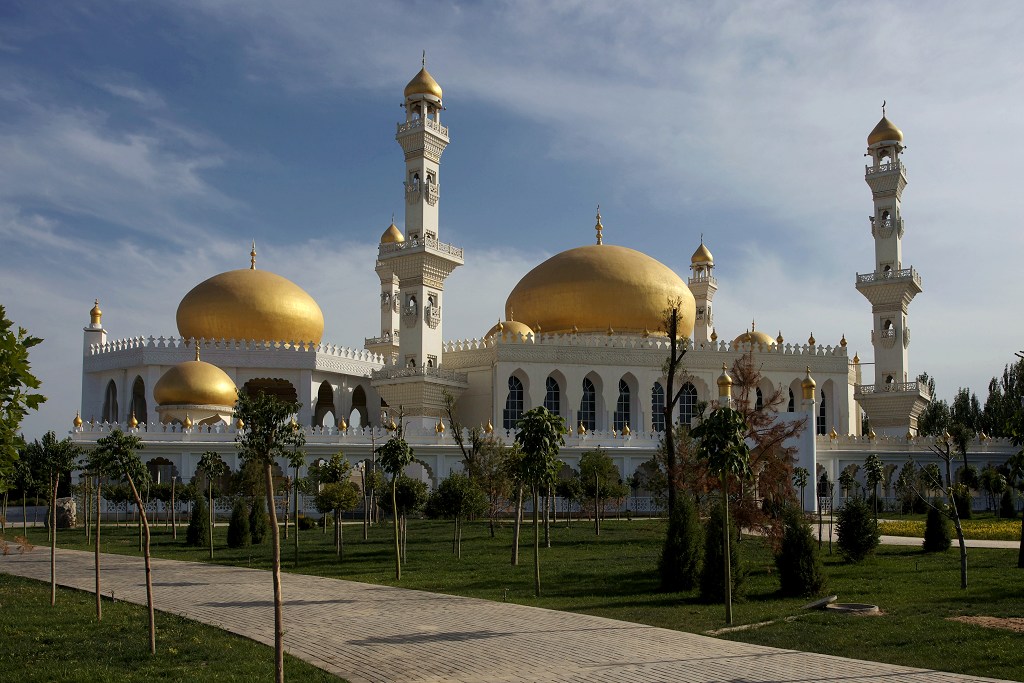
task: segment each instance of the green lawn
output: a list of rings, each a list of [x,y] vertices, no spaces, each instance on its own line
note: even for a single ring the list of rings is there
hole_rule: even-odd
[[[1020,616],[1024,598],[1024,571],[1016,569],[1016,550],[970,550],[969,590],[960,590],[956,549],[940,555],[925,555],[915,548],[882,547],[877,556],[860,565],[845,565],[836,557],[824,558],[830,579],[829,592],[838,594],[841,601],[875,603],[886,613],[881,617],[855,617],[799,610],[803,600],[778,598],[771,556],[759,539],[744,539],[740,546],[747,575],[745,597],[735,606],[736,623],[752,623],[802,614],[800,619],[727,635],[734,639],[781,647],[1024,681],[1024,652],[1020,634],[948,621],[948,617],[961,615]],[[484,523],[466,523],[460,561],[451,555],[451,523],[413,520],[409,526],[408,557],[401,584],[394,583],[390,526],[372,527],[369,540],[363,542],[361,525],[346,525],[346,560],[336,562],[330,538],[317,530],[301,532],[301,565],[292,568],[290,544],[283,551],[287,570],[574,611],[695,632],[723,627],[723,606],[704,604],[691,594],[658,594],[655,570],[665,523],[660,520],[606,521],[598,539],[585,521],[553,528],[553,548],[541,548],[544,597],[533,598],[532,559],[532,529],[526,528],[519,567],[509,566],[511,530],[505,525],[492,540]],[[269,567],[269,546],[234,550],[224,548],[225,528],[217,528],[217,562],[257,567]],[[169,558],[205,561],[207,552],[172,542],[168,530],[154,530],[153,554]],[[104,528],[104,552],[137,553],[137,532],[133,529]],[[59,534],[63,546],[84,548],[84,532],[72,531]],[[36,543],[45,544],[45,530],[34,531]]]
[[[46,583],[0,574],[0,678],[26,683],[81,682],[101,681],[107,683],[162,680],[173,681],[189,680],[248,683],[253,680],[272,680],[274,668],[273,649],[233,634],[173,615],[157,613],[158,654],[149,655],[146,608],[123,602],[104,601],[103,621],[96,623],[94,596],[69,589],[58,589],[57,607],[50,607],[50,588]],[[326,682],[340,679],[286,654],[285,664],[286,676],[292,680]]]

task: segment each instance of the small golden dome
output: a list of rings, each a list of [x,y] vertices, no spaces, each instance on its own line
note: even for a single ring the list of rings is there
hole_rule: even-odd
[[[102,312],[100,308],[98,299],[95,299],[94,306],[90,311],[91,324],[95,326],[96,325],[101,325]]]
[[[240,430],[244,429],[245,425],[244,421],[239,417],[236,421],[235,425],[236,429],[236,430]]]
[[[187,430],[193,428],[193,422],[187,412],[183,423],[183,428]]]
[[[534,320],[549,333],[604,332],[609,326],[621,333],[642,333],[645,329],[664,332],[664,313],[669,301],[680,300],[679,336],[691,337],[695,318],[695,299],[684,281],[667,266],[641,252],[621,246],[603,244],[582,246],[559,253],[535,267],[520,280],[506,301],[506,314],[514,310],[523,320]]]
[[[442,98],[442,89],[436,81],[426,69],[424,65],[420,70],[407,85],[404,90],[404,96],[408,98],[415,95],[431,95],[435,97],[439,100]]]
[[[626,423],[623,428],[622,430],[622,434],[625,438],[625,436],[629,436],[631,434],[631,430],[628,423]]]
[[[713,263],[713,257],[711,253],[703,242],[702,239],[700,244],[696,251],[693,254],[691,258],[691,264],[706,263]]]
[[[782,345],[784,341],[783,334],[782,336],[781,330],[780,330],[776,339],[776,343],[779,345]]]
[[[868,146],[885,141],[894,141],[902,143],[904,138],[902,131],[895,126],[888,118],[883,115],[881,119],[868,136],[867,142]]]
[[[515,342],[520,341],[520,333],[523,340],[527,340],[533,334],[533,330],[526,324],[512,320],[500,321],[495,325],[485,334],[484,339],[488,340],[497,335],[506,341]]]
[[[192,360],[175,365],[162,375],[154,387],[154,397],[158,405],[206,405],[229,406],[234,405],[237,399],[237,391],[234,383],[226,373],[215,365],[199,360]]]
[[[720,397],[729,395],[729,391],[733,384],[733,380],[729,374],[725,363],[723,361],[722,368],[722,373],[717,380],[717,384],[720,390],[719,395]]]
[[[389,227],[385,230],[380,239],[380,243],[382,244],[403,243],[405,240],[404,236],[396,225],[392,222]]]
[[[859,364],[860,362],[859,356],[856,352],[853,359],[853,363],[855,364]]]
[[[493,434],[494,429],[493,425],[490,419],[489,419],[485,427],[484,428],[485,433],[489,434]]]
[[[717,342],[718,337],[717,333],[714,327],[710,336],[710,340],[713,342]]]
[[[131,429],[138,428],[139,422],[136,417],[134,410],[132,410],[128,424]]]
[[[76,411],[76,415],[73,421],[73,424],[76,429],[82,427],[83,422],[80,416],[80,412]]]
[[[801,387],[806,390],[807,389],[812,389],[816,388],[816,383],[812,376],[811,377],[809,366],[806,369],[806,373],[805,377],[801,383]]]
[[[438,434],[443,434],[446,430],[445,426],[442,420],[439,417],[439,419],[435,426],[435,432]]]
[[[845,334],[843,334],[841,339],[839,343],[841,347],[845,348],[848,344],[848,343],[845,337]]]
[[[395,431],[399,428],[392,416],[390,420],[386,426],[387,431]]]
[[[577,430],[577,434],[582,436],[586,434],[587,433],[587,429],[581,420],[578,424]]]
[[[343,417],[338,420],[338,429],[343,432],[348,431],[348,424],[344,417]]]
[[[830,440],[836,440],[838,437],[838,433],[835,428],[834,426],[830,431],[829,436]]]
[[[813,347],[816,343],[816,341],[813,335],[813,333],[812,332],[808,339],[808,344]]]
[[[878,437],[872,427],[869,431],[868,435],[869,439],[873,440],[877,438]]]
[[[748,344],[753,345],[758,344],[762,345],[766,348],[769,348],[776,344],[776,340],[772,339],[769,335],[761,331],[754,329],[752,325],[752,329],[745,332],[736,337],[733,342],[733,347],[735,348],[742,344]]]
[[[323,336],[324,320],[322,312],[314,299],[297,285],[283,277],[265,270],[240,269],[219,274],[204,281],[187,293],[178,306],[176,317],[179,332],[184,339],[226,339],[310,343],[318,344]]]

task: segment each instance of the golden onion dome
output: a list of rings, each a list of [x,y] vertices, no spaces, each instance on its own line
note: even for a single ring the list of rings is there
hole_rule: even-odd
[[[488,421],[485,427],[484,428],[485,433],[489,434],[493,434],[494,429],[493,425],[490,419],[488,419]]]
[[[244,429],[245,425],[244,421],[241,417],[237,418],[235,425],[236,429],[236,430],[240,430]]]
[[[522,335],[522,339],[526,340],[529,336],[534,334],[533,330],[527,325],[518,321],[512,320],[500,321],[496,324],[485,334],[484,339],[487,340],[497,335],[506,340],[516,342],[520,341],[520,335]]]
[[[190,430],[193,426],[193,422],[187,412],[184,421],[182,424],[185,430]]]
[[[771,338],[768,334],[756,329],[751,329],[741,334],[734,339],[733,346],[735,348],[742,344],[747,344],[752,345],[759,344],[767,348],[771,347],[777,343],[775,339]]]
[[[102,311],[100,307],[98,299],[95,299],[94,306],[90,311],[91,324],[95,326],[101,325]]]
[[[693,254],[691,258],[691,264],[704,263],[713,263],[713,256],[701,239],[701,242],[698,248]]]
[[[888,118],[883,115],[881,119],[868,136],[867,143],[869,146],[880,142],[889,141],[903,142],[904,137],[902,131],[895,126]]]
[[[776,343],[780,345],[783,344],[784,340],[783,336],[780,330],[776,339]]]
[[[813,333],[812,332],[808,339],[808,345],[813,346],[816,344],[816,340],[813,335]]]
[[[548,333],[606,332],[609,327],[620,333],[641,333],[645,330],[665,331],[665,310],[669,301],[680,300],[679,336],[691,336],[695,318],[695,300],[687,285],[668,267],[641,252],[621,246],[603,244],[582,246],[559,253],[535,267],[520,280],[505,302],[509,319],[513,310],[522,319],[534,321]]]
[[[138,427],[139,423],[138,419],[136,417],[134,410],[132,410],[128,424],[131,429],[134,429]]]
[[[801,387],[806,390],[810,389],[814,389],[816,387],[816,383],[812,376],[811,377],[809,365],[806,370],[806,374],[804,378],[801,383]]]
[[[81,420],[80,412],[76,411],[76,415],[73,421],[73,424],[76,429],[82,427],[83,423],[82,418]]]
[[[405,241],[404,236],[396,225],[392,222],[382,235],[380,239],[381,244],[401,243]]]
[[[440,100],[442,97],[442,89],[424,66],[413,78],[407,85],[404,90],[404,96],[407,98],[416,95],[431,95]]]
[[[173,366],[162,375],[154,387],[154,397],[158,405],[206,405],[229,406],[236,404],[237,391],[234,383],[226,373],[215,365],[199,360],[191,360]]]
[[[321,341],[324,327],[323,315],[315,300],[297,285],[283,277],[268,271],[252,268],[229,271],[210,278],[193,288],[180,302],[176,316],[179,334],[186,339],[225,339],[292,342],[317,344]]]
[[[717,342],[718,336],[716,331],[714,327],[710,336],[710,340],[713,342]]]
[[[859,356],[855,351],[855,354],[853,360],[854,364],[859,364],[860,362]]]
[[[844,348],[847,347],[848,343],[845,337],[845,333],[844,333],[839,343],[840,346]]]
[[[733,386],[733,380],[729,374],[726,364],[723,361],[722,368],[722,374],[718,377],[717,383],[720,388],[729,387]]]

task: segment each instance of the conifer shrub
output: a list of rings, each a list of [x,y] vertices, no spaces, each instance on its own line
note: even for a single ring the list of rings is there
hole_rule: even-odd
[[[1000,500],[999,517],[1003,519],[1015,519],[1017,515],[1013,499],[1013,495],[1011,490],[1008,486],[1004,491]]]
[[[317,528],[317,520],[308,516],[301,512],[298,512],[298,529],[302,531],[308,531]]]
[[[186,545],[194,547],[207,547],[209,544],[209,513],[207,504],[203,496],[198,496],[194,502],[192,508],[188,526],[186,532]]]
[[[668,530],[659,564],[662,591],[672,592],[692,590],[699,582],[704,556],[704,532],[699,519],[695,501],[691,495],[685,494],[679,497],[672,517],[669,522]]]
[[[253,498],[249,513],[249,526],[252,545],[259,545],[264,541],[269,533],[269,516],[266,509],[265,503],[261,497]]]
[[[839,551],[847,562],[855,563],[863,561],[868,555],[873,554],[879,543],[879,533],[876,525],[873,520],[872,512],[863,499],[859,498],[848,498],[845,504],[838,512],[837,535]]]
[[[951,547],[953,531],[949,517],[941,511],[942,503],[936,499],[928,511],[926,519],[923,546],[924,552],[943,552]]]
[[[227,543],[230,548],[240,548],[248,546],[251,541],[249,521],[249,513],[244,500],[240,499],[235,503],[233,508],[229,523],[227,537]]]
[[[811,597],[819,595],[823,592],[826,584],[826,578],[816,542],[810,528],[803,518],[800,510],[795,506],[788,506],[783,515],[783,533],[779,552],[774,559],[778,570],[782,595],[793,597]]]
[[[964,484],[953,484],[950,488],[958,516],[962,520],[972,518],[972,499],[970,493],[970,489]]]
[[[713,507],[704,531],[705,548],[703,568],[700,577],[700,598],[707,602],[720,602],[724,600],[725,584],[723,531],[724,517],[720,502]],[[732,593],[733,597],[739,596],[745,576],[741,573],[738,543],[738,532],[734,529],[730,530],[730,562],[733,588]]]

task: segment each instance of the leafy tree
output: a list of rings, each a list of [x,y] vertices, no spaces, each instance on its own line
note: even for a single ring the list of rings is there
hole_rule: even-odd
[[[250,519],[249,513],[244,499],[238,498],[234,504],[229,522],[227,533],[227,541],[228,547],[236,549],[249,546],[251,542]]]
[[[1015,482],[1024,478],[1024,448],[1008,460],[1010,476]],[[1024,516],[1022,514],[1020,542],[1018,558],[1018,568],[1024,569]],[[1017,432],[1017,434],[1024,434],[1024,432]]]
[[[382,468],[391,475],[391,505],[393,513],[395,548],[395,574],[396,580],[401,580],[401,550],[399,522],[399,507],[397,501],[397,488],[398,480],[406,468],[413,460],[413,451],[402,436],[402,431],[400,426],[391,438],[378,448],[377,452]]]
[[[1007,486],[1003,492],[1000,500],[999,513],[999,517],[1003,519],[1015,519],[1017,515],[1013,500],[1013,491]]]
[[[27,535],[27,496],[29,491],[35,491],[38,485],[37,476],[38,465],[32,462],[31,458],[36,449],[29,449],[26,444],[19,451],[19,457],[14,463],[10,482],[14,488],[22,490],[22,506],[23,534]]]
[[[539,597],[541,593],[539,550],[539,491],[541,487],[549,485],[555,481],[559,467],[558,455],[560,447],[565,444],[564,435],[567,431],[563,417],[550,412],[543,405],[526,412],[517,424],[516,441],[522,449],[521,470],[522,483],[531,487],[533,495],[534,559],[535,596]]]
[[[724,597],[726,608],[726,622],[732,624],[732,568],[730,542],[729,501],[729,476],[741,482],[751,478],[750,451],[745,440],[746,422],[743,414],[727,406],[721,406],[704,418],[691,434],[698,442],[698,451],[708,463],[710,471],[719,477],[722,496],[723,569],[725,577]]]
[[[315,504],[318,511],[322,514],[332,513],[334,522],[334,540],[337,560],[343,559],[343,535],[342,514],[346,511],[354,509],[358,505],[360,493],[359,487],[347,478],[343,481],[334,481],[325,484],[315,496]]]
[[[214,529],[216,513],[213,492],[214,481],[219,479],[229,472],[229,467],[220,454],[214,451],[206,451],[200,458],[197,468],[197,472],[201,472],[207,478],[209,506],[209,517],[208,522],[209,526],[208,535],[210,559],[214,558]]]
[[[490,436],[482,441],[475,457],[473,469],[467,472],[486,499],[486,513],[488,517],[490,536],[494,538],[496,521],[499,515],[506,509],[511,492],[511,481],[508,475],[507,464],[511,453],[516,446],[507,446]]]
[[[194,547],[202,547],[210,545],[209,534],[210,534],[209,513],[205,499],[201,496],[198,496],[193,504],[188,526],[186,530],[186,545]]]
[[[826,579],[822,563],[811,530],[804,520],[801,511],[788,505],[783,514],[784,522],[784,529],[780,549],[775,558],[775,563],[778,570],[781,592],[784,596],[801,597],[809,597],[819,595],[824,590]]]
[[[241,392],[238,397],[234,418],[243,420],[244,428],[235,434],[240,456],[245,463],[254,463],[263,469],[267,507],[269,511],[272,542],[272,568],[275,614],[275,676],[277,683],[283,683],[284,678],[283,615],[283,601],[281,591],[280,531],[278,526],[274,496],[273,466],[278,458],[288,458],[292,449],[300,447],[305,443],[304,432],[291,428],[291,416],[299,410],[298,404],[285,401],[275,396],[262,393]]]
[[[30,391],[39,388],[41,382],[32,374],[28,350],[41,343],[42,339],[28,334],[26,329],[19,327],[15,333],[13,322],[6,318],[6,309],[0,304],[0,483],[9,483],[14,464],[18,457],[18,449],[25,443],[19,432],[20,424],[29,410],[37,410],[46,399],[43,395]]]
[[[852,497],[847,499],[843,507],[839,510],[837,527],[838,545],[840,552],[848,562],[858,563],[874,552],[879,542],[879,533],[877,525],[872,521],[871,512],[863,498]]]
[[[629,490],[622,484],[620,472],[607,452],[599,447],[595,450],[585,452],[580,459],[579,479],[586,498],[593,501],[595,514],[595,534],[600,536],[600,526],[602,501],[610,498],[614,499],[623,497]]]
[[[269,518],[265,502],[255,497],[251,502],[249,510],[249,528],[252,545],[258,545],[262,544],[266,537],[269,530]]]
[[[156,653],[156,635],[152,583],[152,569],[150,549],[150,528],[143,501],[139,492],[139,486],[150,484],[150,474],[135,451],[145,448],[143,442],[135,435],[126,434],[119,429],[115,429],[105,437],[98,439],[94,456],[97,460],[98,471],[115,472],[127,483],[138,510],[143,531],[143,547],[146,582],[149,629],[149,642],[151,655]]]
[[[399,548],[403,565],[407,560],[408,516],[422,509],[428,500],[428,485],[423,481],[400,474],[394,488],[396,508],[393,508],[391,502],[386,494],[386,488],[381,490],[379,497],[382,503],[382,510],[386,513],[392,512],[397,509],[399,528]]]
[[[804,497],[805,489],[810,479],[810,471],[803,467],[795,467],[793,473],[793,483],[800,491],[800,504],[801,510],[806,509]]]
[[[659,572],[661,580],[661,590],[669,592],[675,592],[683,590],[692,590],[698,583],[704,563],[704,530],[700,523],[695,500],[690,494],[684,493],[677,501],[675,514],[669,521],[669,527],[659,563]]]
[[[884,478],[884,466],[881,460],[877,454],[872,453],[867,456],[864,465],[867,485],[872,491],[872,499],[874,519],[877,525],[878,513],[878,486]]]
[[[49,482],[48,494],[50,507],[49,523],[50,529],[50,553],[51,607],[56,603],[56,569],[57,497],[61,475],[69,477],[72,471],[77,469],[78,459],[82,451],[69,437],[59,441],[53,431],[48,431],[41,440],[37,440],[28,446],[29,450],[35,451],[34,459],[42,464]]]
[[[896,491],[900,498],[901,512],[905,513],[914,511],[915,505],[918,501],[918,487],[920,479],[920,473],[915,463],[912,459],[907,461],[900,470],[895,486]]]
[[[461,548],[462,520],[469,516],[483,511],[487,507],[487,502],[482,492],[474,483],[468,474],[461,472],[455,472],[445,479],[432,494],[428,503],[428,509],[432,516],[439,516],[454,521],[452,552],[461,559]]]
[[[941,552],[950,548],[952,539],[952,533],[950,521],[940,510],[941,503],[937,501],[928,509],[923,542],[923,549],[925,553]]]
[[[948,503],[947,511],[953,522],[960,548],[960,563],[961,589],[967,589],[967,551],[956,497],[961,496],[961,507],[963,503],[963,491],[960,485],[953,483],[952,474],[952,464],[959,454],[966,459],[967,428],[954,426],[953,436],[946,433],[936,441],[930,450],[945,464],[945,488],[941,484],[941,476],[938,488],[946,494]],[[927,475],[934,479],[934,472]],[[936,466],[935,462],[929,465]]]
[[[666,472],[669,480],[667,503],[669,518],[671,519],[675,510],[677,493],[674,484],[677,474],[675,431],[675,408],[681,398],[685,385],[680,376],[683,369],[682,362],[688,348],[688,340],[682,332],[679,323],[682,301],[677,299],[668,301],[668,305],[664,313],[665,331],[669,340],[669,355],[665,364],[666,390],[663,411],[666,428],[664,435],[664,449],[666,456]],[[678,380],[679,388],[675,386]]]
[[[582,503],[585,499],[585,493],[579,477],[578,472],[573,471],[571,476],[559,479],[556,483],[556,494],[566,501],[566,524],[568,528],[571,524],[572,515],[569,506],[576,504],[582,505]]]
[[[741,570],[739,550],[736,536],[727,532],[730,523],[726,520],[723,506],[721,500],[712,504],[709,518],[704,531],[704,560],[700,579],[699,592],[701,599],[707,602],[720,602],[728,600],[731,605],[731,596],[740,594],[745,577]],[[722,566],[728,566],[728,572],[720,571]]]
[[[97,621],[102,620],[101,566],[101,501],[103,497],[103,483],[106,478],[119,476],[111,459],[96,448],[88,453],[83,464],[85,470],[92,476],[96,478],[95,505],[94,563],[95,585],[95,601]],[[114,486],[115,490],[120,487]]]

